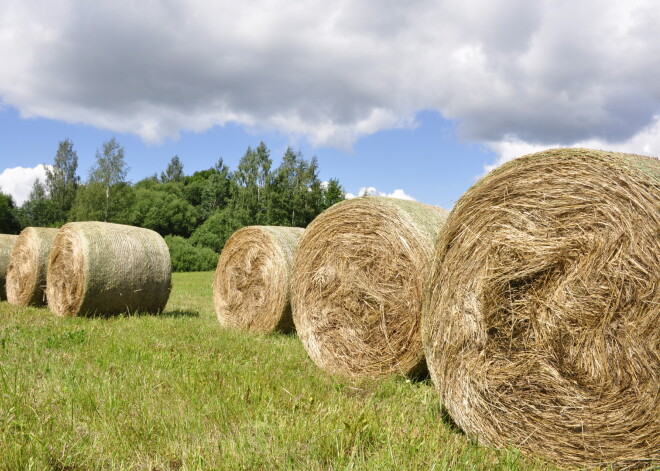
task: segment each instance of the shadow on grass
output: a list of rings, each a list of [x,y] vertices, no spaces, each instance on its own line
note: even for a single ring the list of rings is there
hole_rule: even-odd
[[[441,408],[441,422],[451,429],[450,430],[461,435],[465,435],[464,431],[458,426],[450,415],[446,408],[443,405]]]
[[[415,383],[430,383],[430,375],[427,364],[425,359],[422,359],[419,365],[418,365],[406,375],[407,379]]]
[[[289,330],[284,330],[286,331],[278,330],[274,331],[272,334],[268,334],[274,337],[294,338],[298,337],[297,333],[295,329],[291,329]]]
[[[176,310],[165,311],[161,313],[155,314],[150,314],[152,315],[162,317],[172,317],[176,318],[181,317],[199,317],[200,315],[199,311],[175,309]]]
[[[193,317],[199,317],[200,315],[199,311],[175,309],[173,310],[161,311],[157,312],[141,311],[126,311],[119,313],[99,313],[97,312],[80,315],[80,317],[92,318],[113,319],[125,317],[149,317],[170,318]]]

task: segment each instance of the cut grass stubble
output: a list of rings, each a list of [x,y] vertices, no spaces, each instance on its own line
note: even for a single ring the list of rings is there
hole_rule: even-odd
[[[353,381],[322,373],[308,358],[299,340],[293,335],[261,335],[222,329],[214,313],[211,294],[213,273],[174,273],[172,295],[165,311],[159,315],[139,314],[109,318],[59,318],[40,308],[22,308],[0,302],[0,469],[301,469],[310,470],[365,469],[551,469],[541,464],[522,460],[515,451],[486,449],[469,442],[467,438],[439,420],[442,415],[436,392],[428,382],[408,382],[401,378]]]

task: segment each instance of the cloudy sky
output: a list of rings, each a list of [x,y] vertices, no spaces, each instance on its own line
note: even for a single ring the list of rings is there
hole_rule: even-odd
[[[80,158],[79,174],[85,179],[101,143],[114,135],[125,148],[133,182],[164,168],[172,155],[179,154],[187,173],[210,167],[221,156],[233,169],[247,147],[265,141],[277,162],[288,145],[319,158],[323,179],[337,177],[348,192],[356,194],[363,189],[449,207],[480,175],[508,159],[544,148],[576,145],[660,156],[660,34],[660,10],[655,2],[506,0],[499,1],[385,0],[257,0],[249,2],[188,0],[97,1],[67,0],[0,0],[0,188],[22,202],[36,176],[43,175],[43,164],[52,163],[59,139],[71,138]]]

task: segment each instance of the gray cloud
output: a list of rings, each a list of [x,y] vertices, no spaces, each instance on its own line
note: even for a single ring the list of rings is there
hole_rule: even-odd
[[[660,63],[654,60],[660,52],[660,38],[655,32],[660,14],[654,2],[548,1],[507,0],[502,2],[474,1],[307,1],[208,2],[175,0],[135,2],[128,8],[116,2],[9,0],[0,17],[0,55],[4,60],[0,78],[0,99],[28,116],[41,116],[137,134],[155,143],[185,130],[200,131],[232,121],[257,129],[273,129],[309,139],[311,143],[347,147],[360,137],[383,129],[410,126],[418,110],[433,109],[457,121],[463,138],[488,143],[518,141],[535,144],[569,144],[580,141],[623,142],[648,131],[660,113]]]

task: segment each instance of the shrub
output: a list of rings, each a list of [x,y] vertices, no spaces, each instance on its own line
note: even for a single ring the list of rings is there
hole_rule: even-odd
[[[193,245],[185,238],[178,236],[165,236],[164,238],[170,252],[172,266],[172,270],[176,272],[205,271],[214,270],[217,264],[219,255],[211,249],[206,247],[198,247]]]
[[[218,253],[221,252],[226,242],[232,234],[242,226],[238,220],[228,208],[214,212],[201,226],[196,229],[189,239],[190,243],[196,246],[208,248]]]

